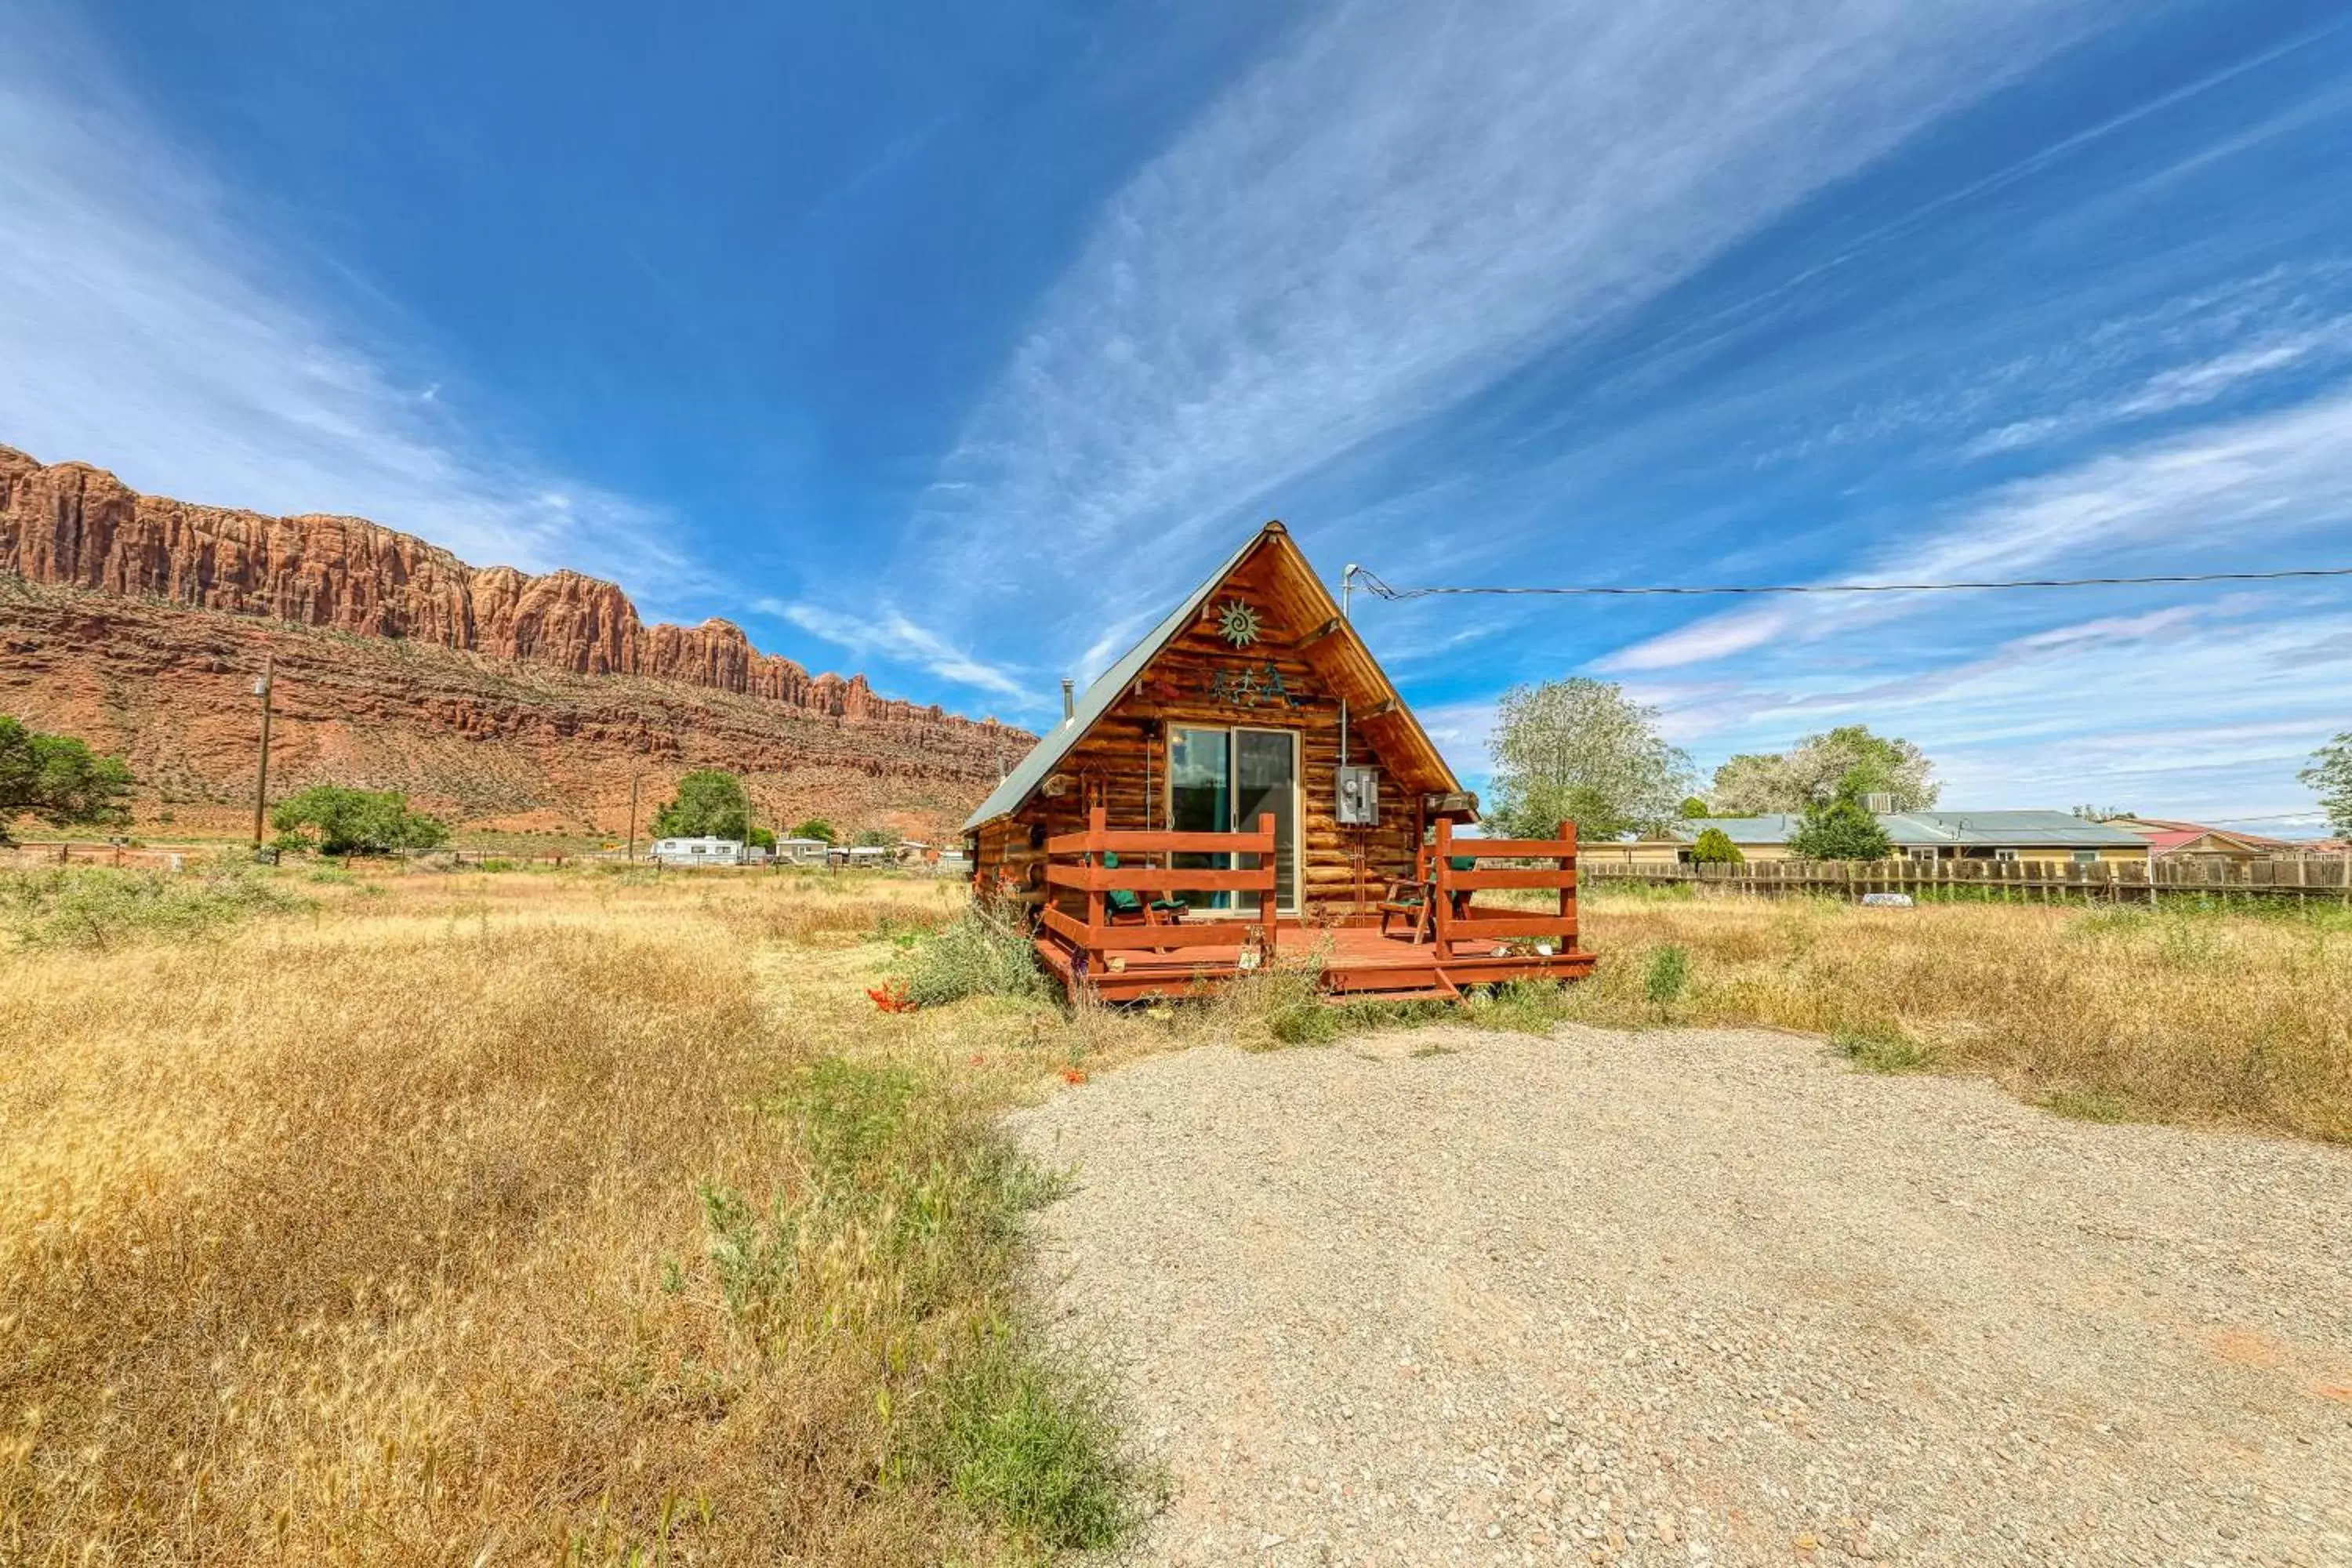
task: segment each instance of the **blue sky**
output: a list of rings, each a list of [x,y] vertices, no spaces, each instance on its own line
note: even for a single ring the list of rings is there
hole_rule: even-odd
[[[758,19],[583,5],[16,3],[0,67],[0,442],[112,468],[136,487],[226,505],[361,513],[489,562],[612,575],[656,618],[732,617],[763,647],[965,711],[1043,721],[1061,675],[1098,669],[1265,516],[1284,517],[1328,575],[1357,560],[1395,584],[1811,582],[2352,565],[2352,15],[2338,5],[1906,0],[1297,5],[1254,3],[765,7]],[[2311,807],[2294,770],[2352,716],[2352,588],[2326,583],[1803,601],[1444,600],[1364,606],[1359,623],[1460,766],[1475,774],[1494,697],[1511,683],[1584,672],[1626,682],[1703,763],[1856,721],[1923,743],[1958,807],[2116,804],[2159,815],[2273,819]]]

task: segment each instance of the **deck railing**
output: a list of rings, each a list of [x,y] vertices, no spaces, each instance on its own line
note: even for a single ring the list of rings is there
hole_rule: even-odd
[[[1577,834],[1573,822],[1561,822],[1557,840],[1454,838],[1451,820],[1442,819],[1436,824],[1434,846],[1425,851],[1432,869],[1427,879],[1433,886],[1433,934],[1442,952],[1448,942],[1528,939],[1558,941],[1561,953],[1576,950]],[[1557,914],[1477,910],[1474,894],[1484,889],[1558,889],[1559,908]],[[1486,859],[1550,860],[1554,865],[1483,868],[1479,863]],[[1454,859],[1471,858],[1471,869],[1455,869]],[[1463,895],[1463,912],[1455,913],[1456,895]]]
[[[1270,961],[1276,941],[1277,865],[1275,816],[1261,815],[1257,831],[1227,833],[1108,829],[1105,807],[1096,806],[1084,832],[1050,837],[1045,843],[1048,897],[1042,914],[1045,928],[1084,950],[1153,949],[1238,944],[1244,934],[1231,919],[1112,925],[1107,916],[1107,895],[1113,890],[1134,892],[1148,905],[1154,897],[1177,892],[1255,893],[1263,952]],[[1257,857],[1257,867],[1178,867],[1167,863],[1177,854]],[[1053,889],[1070,889],[1085,895],[1083,921],[1055,905]],[[1116,867],[1102,863],[1107,853],[1119,858]],[[1055,864],[1055,857],[1075,858],[1076,864]],[[1129,863],[1130,857],[1140,862],[1157,857],[1163,864]]]

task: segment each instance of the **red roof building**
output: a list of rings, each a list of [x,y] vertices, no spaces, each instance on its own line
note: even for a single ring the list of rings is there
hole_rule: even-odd
[[[2148,841],[2152,857],[2217,856],[2233,859],[2251,859],[2277,854],[2306,851],[2315,847],[2308,842],[2286,840],[2190,822],[2129,816],[2103,818],[2103,824],[2139,835]]]

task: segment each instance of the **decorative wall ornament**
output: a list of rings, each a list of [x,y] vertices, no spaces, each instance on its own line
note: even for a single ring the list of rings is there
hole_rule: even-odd
[[[1278,666],[1269,658],[1260,668],[1245,664],[1237,669],[1217,668],[1202,691],[1206,701],[1223,705],[1246,707],[1272,706],[1286,708],[1299,706],[1302,700],[1291,692]]]
[[[1220,606],[1218,614],[1218,633],[1230,644],[1237,648],[1251,646],[1258,640],[1262,628],[1262,618],[1255,608],[1240,600],[1228,600]]]

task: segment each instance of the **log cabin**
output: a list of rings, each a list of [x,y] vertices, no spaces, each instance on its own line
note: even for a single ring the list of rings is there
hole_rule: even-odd
[[[1064,683],[1064,716],[972,814],[964,829],[976,895],[1023,920],[1045,965],[1068,988],[1111,1001],[1187,994],[1278,960],[1310,964],[1331,996],[1457,997],[1466,986],[1520,979],[1576,979],[1593,963],[1577,945],[1575,837],[1570,823],[1552,839],[1500,841],[1456,835],[1476,820],[1477,807],[1280,521],[1267,523],[1079,697]],[[1479,905],[1478,892],[1536,889],[1545,908]]]

